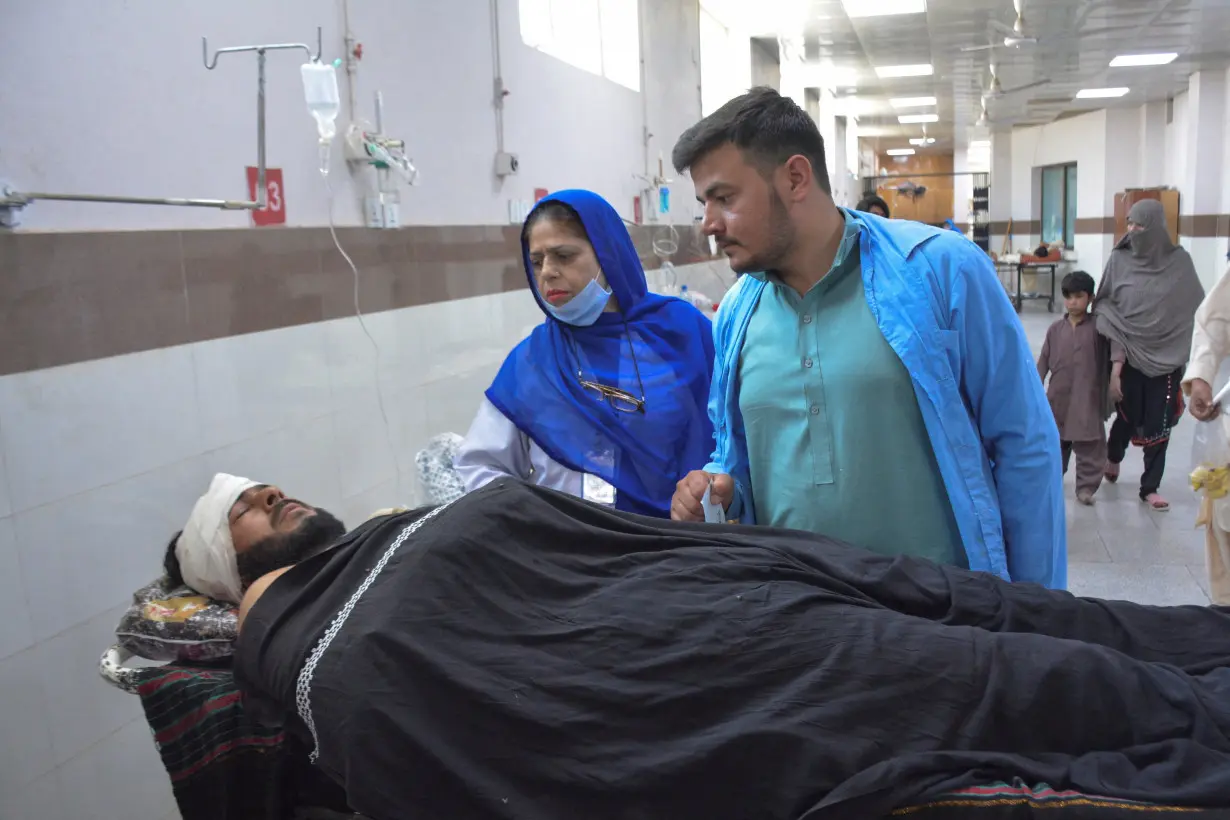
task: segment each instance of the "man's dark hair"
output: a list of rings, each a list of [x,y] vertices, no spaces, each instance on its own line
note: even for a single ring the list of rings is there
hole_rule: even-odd
[[[870,212],[872,207],[877,207],[881,209],[885,217],[890,217],[890,210],[885,200],[877,194],[871,194],[862,198],[856,206],[855,210],[862,212]]]
[[[749,163],[755,165],[766,177],[794,155],[802,155],[810,161],[814,176],[824,191],[831,194],[831,187],[826,164],[823,139],[815,123],[808,114],[791,99],[768,87],[757,87],[731,100],[690,128],[679,138],[672,152],[672,161],[676,170],[681,173],[690,168],[705,155],[727,143],[732,144],[742,152]]]
[[[1092,298],[1095,291],[1095,284],[1091,275],[1084,271],[1075,271],[1066,275],[1062,281],[1061,286],[1061,291],[1065,297],[1075,294],[1085,293]]]
[[[181,586],[184,582],[180,565],[176,552],[176,545],[183,531],[179,531],[173,536],[168,546],[164,559],[164,571],[169,581],[171,587]]]

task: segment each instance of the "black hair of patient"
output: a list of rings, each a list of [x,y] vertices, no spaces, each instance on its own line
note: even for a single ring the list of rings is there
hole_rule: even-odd
[[[176,552],[176,547],[179,539],[182,534],[182,530],[173,535],[167,548],[164,559],[164,571],[171,587],[183,586],[184,582],[180,565]]]

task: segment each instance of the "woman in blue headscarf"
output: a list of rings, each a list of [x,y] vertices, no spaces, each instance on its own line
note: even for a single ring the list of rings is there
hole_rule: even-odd
[[[568,189],[541,200],[527,218],[522,233],[523,259],[530,287],[547,319],[510,353],[488,391],[454,464],[470,492],[497,478],[511,476],[631,512],[667,518],[677,480],[708,463],[714,443],[707,408],[713,361],[711,322],[693,306],[678,299],[649,293],[642,264],[621,218],[605,199],[589,191]]]

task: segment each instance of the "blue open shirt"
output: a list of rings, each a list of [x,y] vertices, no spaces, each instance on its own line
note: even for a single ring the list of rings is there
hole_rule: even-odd
[[[1008,580],[1034,582],[1062,590],[1067,584],[1066,529],[1058,432],[1022,328],[988,258],[982,250],[959,235],[917,223],[846,211],[846,218],[859,220],[863,287],[878,328],[909,373],[941,475],[951,503],[971,569],[990,572]],[[738,398],[740,356],[748,325],[767,283],[744,275],[723,300],[714,324],[715,364],[709,411],[715,430],[716,448],[707,471],[732,475],[737,485],[729,516],[755,524],[746,439]]]

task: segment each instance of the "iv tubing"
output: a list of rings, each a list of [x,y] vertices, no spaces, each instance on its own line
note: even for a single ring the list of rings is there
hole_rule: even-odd
[[[321,139],[321,173],[325,182],[328,199],[328,221],[330,234],[335,247],[352,271],[354,285],[353,294],[355,315],[362,331],[370,343],[375,354],[374,371],[377,403],[384,426],[386,443],[393,460],[397,478],[399,494],[403,489],[403,482],[400,459],[394,444],[388,415],[386,409],[380,375],[381,352],[378,344],[368,328],[361,310],[359,270],[348,253],[344,249],[336,232],[333,211],[334,195],[329,176],[329,163],[330,141]]]

